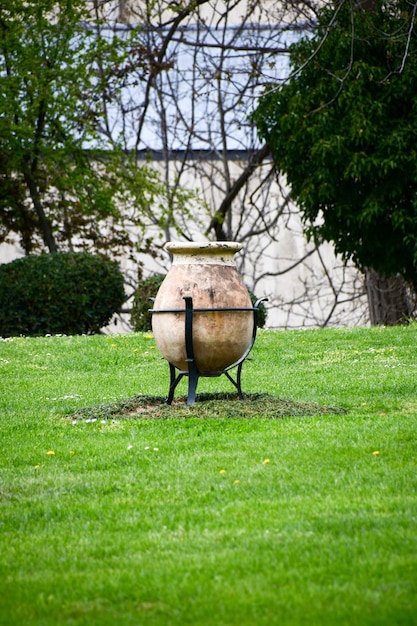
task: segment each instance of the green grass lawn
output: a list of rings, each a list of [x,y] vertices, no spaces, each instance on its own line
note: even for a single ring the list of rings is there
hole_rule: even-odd
[[[221,401],[198,402],[192,407],[177,405],[148,413],[102,412],[97,407],[123,407],[127,398],[166,395],[169,369],[158,353],[151,334],[81,337],[17,338],[0,342],[0,624],[9,626],[104,625],[176,626],[409,625],[417,623],[417,325],[395,328],[282,331],[261,331],[243,374],[243,387],[250,397],[266,393],[257,402]],[[230,382],[223,378],[200,380],[199,393],[232,392]],[[267,398],[273,397],[289,410],[283,414],[272,408]],[[184,380],[175,396],[187,393]]]

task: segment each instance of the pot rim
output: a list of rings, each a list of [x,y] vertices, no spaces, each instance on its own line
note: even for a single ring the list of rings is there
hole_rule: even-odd
[[[197,242],[198,241],[190,242],[170,242],[165,243],[164,248],[169,252],[180,254],[184,253],[189,254],[194,251],[200,254],[214,255],[219,254],[233,254],[241,250],[243,246],[238,242],[225,241],[219,242],[209,242],[205,241]]]

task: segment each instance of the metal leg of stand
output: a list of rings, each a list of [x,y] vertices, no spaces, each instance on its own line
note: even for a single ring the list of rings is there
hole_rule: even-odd
[[[193,342],[193,303],[191,295],[184,297],[185,305],[185,342],[188,367],[188,388],[187,405],[191,405],[194,404],[196,396],[196,391],[199,378],[199,372],[195,362]]]
[[[243,400],[244,396],[241,387],[241,374],[243,363],[242,361],[238,366],[237,371],[237,377],[235,381],[231,375],[230,375],[228,371],[223,372],[232,383],[234,385],[238,392],[239,399]]]
[[[183,377],[185,373],[180,372],[178,376],[176,376],[176,370],[174,365],[170,363],[169,362],[170,374],[170,384],[169,391],[167,399],[167,404],[171,405],[174,397],[175,390],[178,384]]]
[[[243,401],[244,397],[241,386],[241,374],[243,365],[243,361],[240,363],[239,364],[237,370],[237,386],[239,398]]]
[[[196,394],[197,386],[199,378],[199,374],[195,365],[196,364],[189,362],[188,381],[188,386],[187,405],[193,405],[196,398]]]

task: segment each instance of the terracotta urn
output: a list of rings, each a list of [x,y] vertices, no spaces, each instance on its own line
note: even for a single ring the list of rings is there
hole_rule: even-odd
[[[172,255],[172,265],[157,293],[153,307],[152,326],[157,347],[168,362],[183,372],[188,372],[187,351],[185,333],[185,317],[186,299],[192,298],[192,342],[194,361],[200,376],[216,376],[240,360],[251,347],[254,323],[252,301],[234,262],[234,255],[243,247],[237,242],[199,242],[179,243],[169,242],[164,246]]]

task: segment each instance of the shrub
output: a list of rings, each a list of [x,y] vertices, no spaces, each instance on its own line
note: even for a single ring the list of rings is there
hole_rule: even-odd
[[[264,328],[266,323],[267,317],[267,311],[265,306],[263,302],[262,301],[258,307],[257,318],[257,327],[260,328]],[[249,289],[249,294],[251,298],[252,304],[253,305],[255,304],[258,299]]]
[[[0,266],[0,337],[24,335],[36,336],[48,334],[71,334],[96,333],[109,322],[113,314],[120,310],[125,298],[123,277],[116,262],[87,253],[58,253],[24,257]]]
[[[131,319],[131,325],[136,332],[146,332],[151,330],[151,315],[149,311],[153,306],[153,302],[148,300],[150,298],[154,298],[165,276],[162,274],[154,274],[140,282],[135,292],[132,306]]]
[[[155,297],[158,290],[165,276],[162,274],[154,274],[140,282],[136,290],[132,307],[131,320],[131,324],[134,330],[138,332],[146,332],[151,330],[151,313],[148,312],[153,306],[153,302],[148,299]],[[257,321],[257,327],[262,329],[265,325],[267,316],[267,310],[262,302],[258,308]],[[249,291],[253,306],[257,299],[255,295]]]

